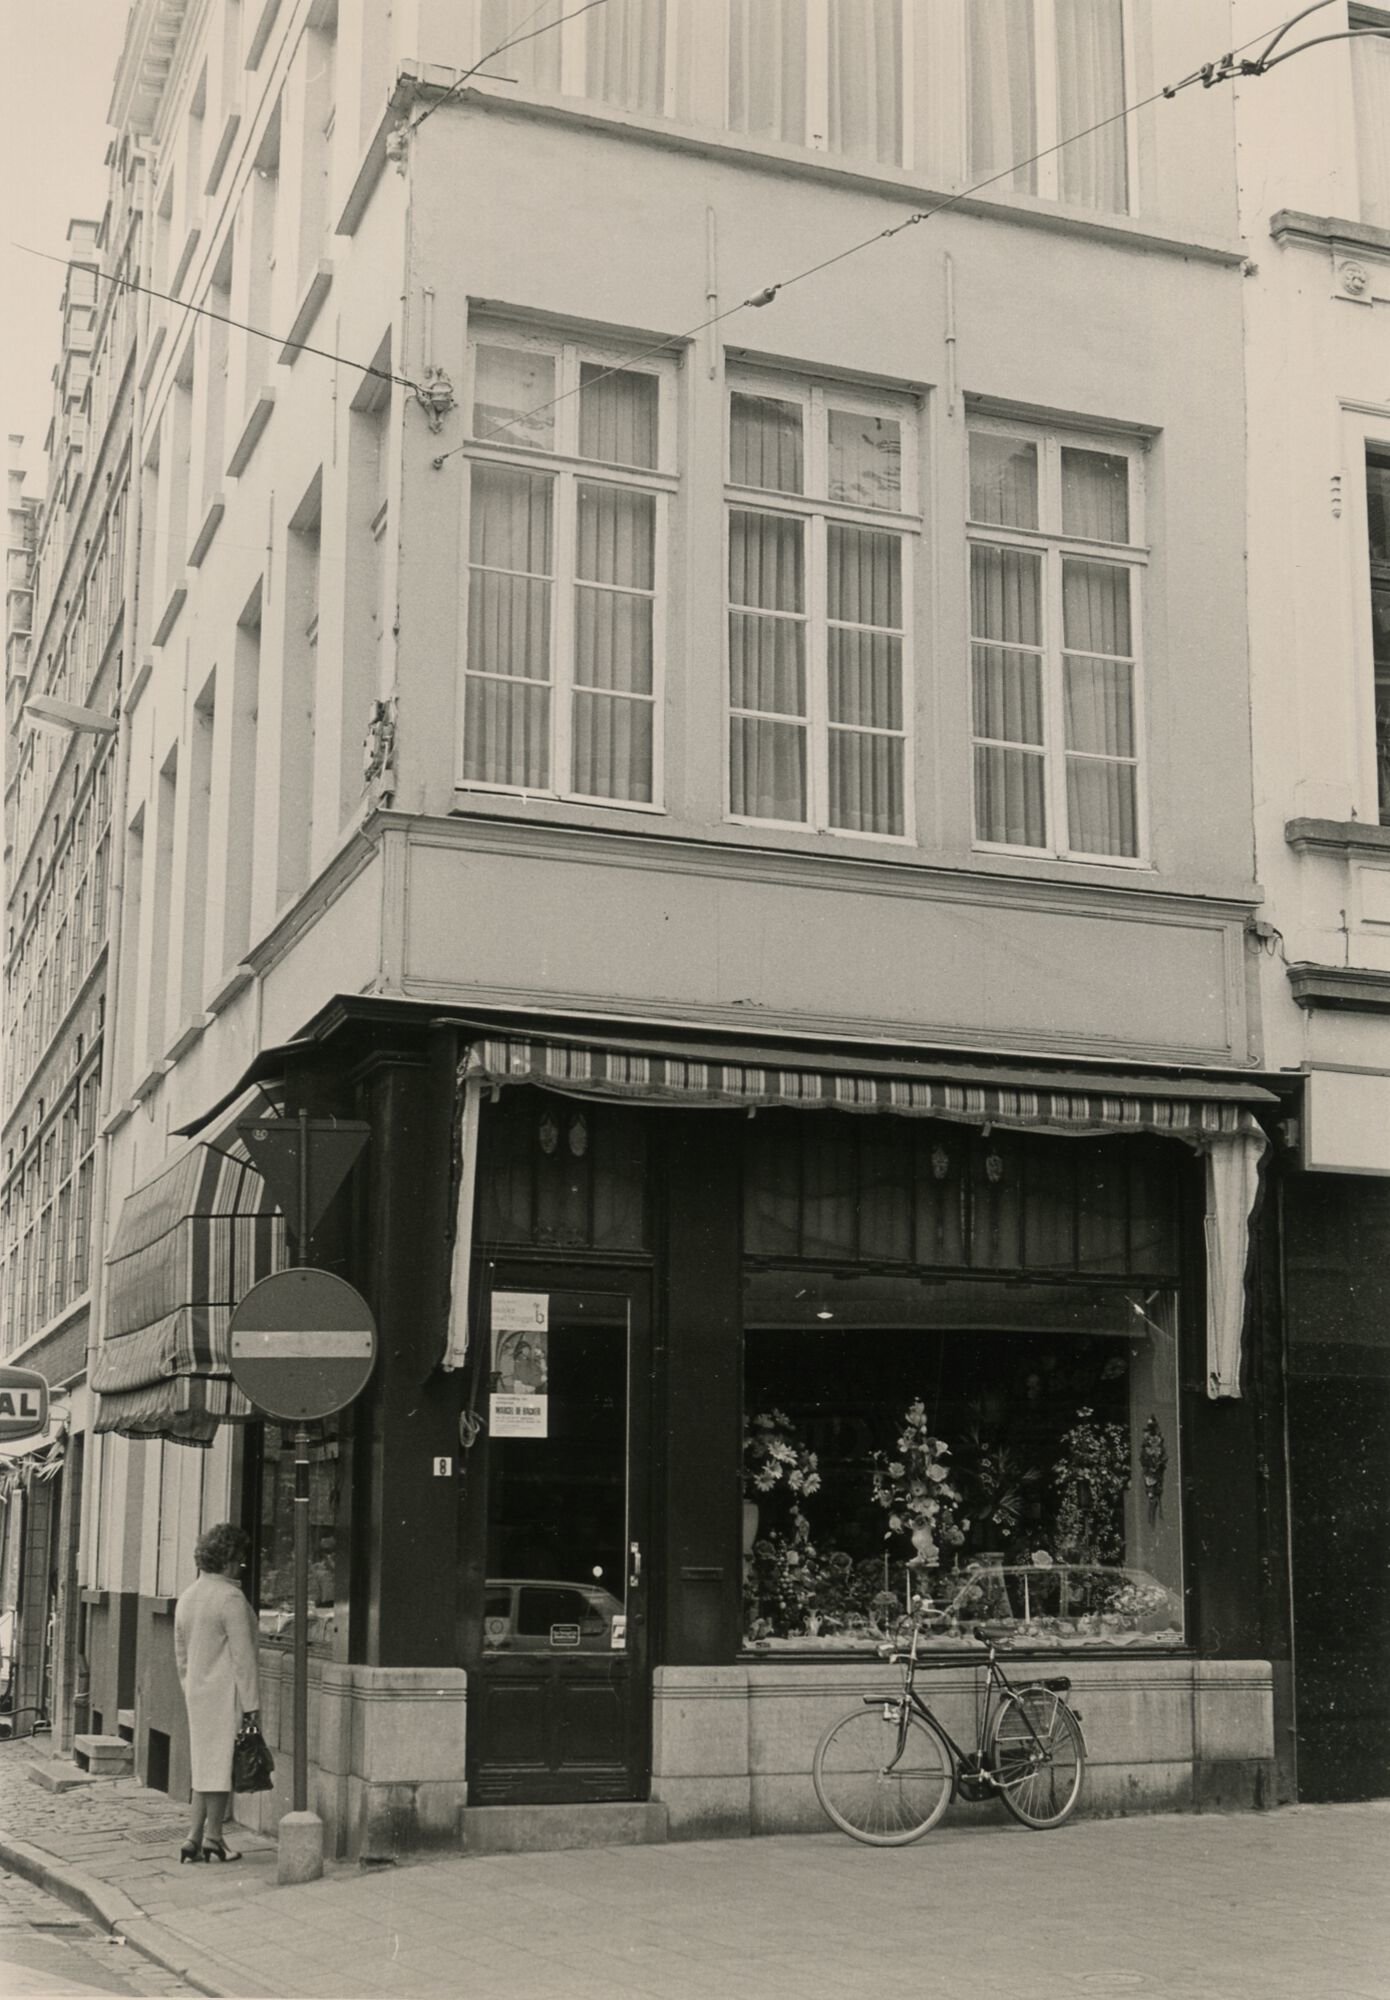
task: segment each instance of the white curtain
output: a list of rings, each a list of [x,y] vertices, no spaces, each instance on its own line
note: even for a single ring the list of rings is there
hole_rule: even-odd
[[[559,92],[561,86],[560,65],[562,37],[554,25],[567,10],[565,0],[546,0],[538,7],[535,0],[482,0],[479,58],[517,36],[530,37],[503,52],[486,65],[483,74],[511,78],[524,87]]]
[[[897,535],[831,522],[827,530],[827,662],[828,678],[830,823],[839,829],[897,835],[904,831],[901,541]]]
[[[1390,38],[1365,36],[1351,42],[1361,220],[1381,228],[1390,228]]]
[[[807,13],[805,0],[728,0],[727,124],[731,131],[801,146],[807,143],[806,101],[807,89]]]
[[[659,387],[656,376],[628,370],[615,371],[601,364],[585,362],[580,369],[579,453],[584,458],[648,469],[657,466]]]
[[[547,476],[495,465],[476,464],[471,468],[468,657],[465,691],[465,776],[471,780],[540,789],[549,787],[550,639],[554,480]]]
[[[1058,194],[1065,203],[1122,213],[1127,206],[1126,121],[1115,116],[1124,105],[1123,0],[1054,0],[1057,26],[1057,126],[1059,139],[1068,140],[1105,118],[1116,119],[1102,130],[1064,145],[1058,156]]]
[[[666,0],[606,0],[605,4],[586,15],[586,96],[619,108],[659,117],[664,112],[666,57],[665,40]]]
[[[465,1080],[461,1140],[461,1165],[452,1266],[448,1337],[443,1363],[446,1372],[461,1368],[467,1360],[470,1332],[469,1317],[473,1223],[476,1190],[478,1142],[482,1096],[485,1086],[483,1078],[470,1076]]]
[[[804,524],[798,519],[733,508],[729,524],[731,805],[735,814],[801,823],[807,818],[806,647]]]
[[[983,841],[1039,847],[1046,842],[1042,661],[1041,558],[1034,552],[980,545],[971,549],[971,599],[973,722],[977,742],[975,750],[976,832]]]
[[[1101,453],[1079,448],[1062,447],[1061,456],[1063,533],[1070,537],[1123,544],[1128,542],[1128,461],[1123,455]]]
[[[803,417],[800,403],[735,391],[730,395],[731,445],[730,479],[733,484],[779,492],[800,493],[804,490]]]
[[[1017,163],[1031,158],[1037,149],[1035,94],[1036,57],[1032,0],[967,0],[969,173],[972,181],[999,174]],[[1026,192],[1037,191],[1036,167],[1020,166],[997,184],[1003,188]]]
[[[572,719],[572,786],[583,795],[639,802],[652,799],[655,498],[650,493],[581,480],[577,495],[574,681]]]
[[[827,143],[831,152],[890,165],[900,164],[903,157],[902,87],[903,79],[902,0],[829,0],[827,67],[828,78]]]
[[[1126,856],[1137,854],[1137,815],[1132,652],[1128,571],[1117,564],[1070,559],[1063,562],[1064,674],[1069,846],[1081,852]]]
[[[1241,1345],[1245,1313],[1245,1276],[1249,1250],[1249,1228],[1258,1190],[1259,1165],[1266,1144],[1262,1133],[1253,1129],[1212,1138],[1206,1150],[1207,1350],[1209,1398],[1240,1398]]]
[[[1038,450],[1034,443],[985,432],[972,432],[969,443],[971,519],[981,523],[1029,528],[1038,527]]]

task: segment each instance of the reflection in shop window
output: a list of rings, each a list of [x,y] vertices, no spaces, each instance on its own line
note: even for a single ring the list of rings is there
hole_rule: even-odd
[[[294,1642],[294,1454],[291,1431],[267,1423],[264,1436],[260,1504],[259,1623],[262,1639]],[[340,1464],[340,1441],[337,1418],[325,1422],[310,1449],[308,1640],[311,1647],[330,1648],[337,1629],[337,1602],[340,1579],[337,1535]]]

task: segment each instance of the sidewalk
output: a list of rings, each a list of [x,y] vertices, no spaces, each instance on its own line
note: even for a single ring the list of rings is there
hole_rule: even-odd
[[[0,1745],[0,1863],[79,1901],[150,1956],[209,1993],[356,2000],[506,1993],[510,2000],[843,2000],[898,1991],[1063,2000],[1136,1994],[1179,2000],[1390,2000],[1390,1804],[1292,1808],[1279,1813],[1080,1822],[1035,1836],[1005,1822],[951,1823],[908,1850],[870,1851],[835,1835],[430,1861],[376,1871],[333,1865],[319,1884],[276,1888],[272,1849],[247,1835],[236,1866],[177,1868],[182,1811],[128,1780],[53,1796],[27,1780],[32,1745]]]

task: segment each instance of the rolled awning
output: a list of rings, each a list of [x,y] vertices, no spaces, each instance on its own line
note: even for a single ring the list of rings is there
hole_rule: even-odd
[[[231,1311],[253,1284],[286,1264],[285,1226],[271,1195],[237,1143],[222,1148],[196,1143],[126,1198],[108,1260],[105,1324],[91,1385],[99,1397],[94,1428],[138,1438],[159,1437],[203,1446],[211,1442],[220,1421],[248,1421],[255,1413],[232,1381],[227,1360]]]
[[[1238,1398],[1250,1226],[1259,1191],[1259,1168],[1267,1143],[1256,1112],[1278,1108],[1276,1093],[1238,1077],[1176,1079],[1116,1072],[1047,1070],[1006,1063],[985,1064],[727,1045],[696,1045],[649,1040],[479,1034],[459,1067],[463,1095],[462,1158],[452,1279],[453,1308],[444,1369],[461,1367],[467,1355],[469,1287],[479,1114],[482,1099],[509,1086],[528,1085],[574,1097],[718,1109],[819,1109],[920,1118],[1078,1138],[1147,1134],[1182,1141],[1206,1156],[1206,1189],[1208,1394]]]

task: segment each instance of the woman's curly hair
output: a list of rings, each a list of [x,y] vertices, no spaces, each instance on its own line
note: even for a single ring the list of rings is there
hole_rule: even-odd
[[[212,1526],[201,1535],[195,1546],[195,1559],[199,1571],[222,1575],[247,1559],[250,1545],[248,1535],[233,1523],[225,1522]]]

